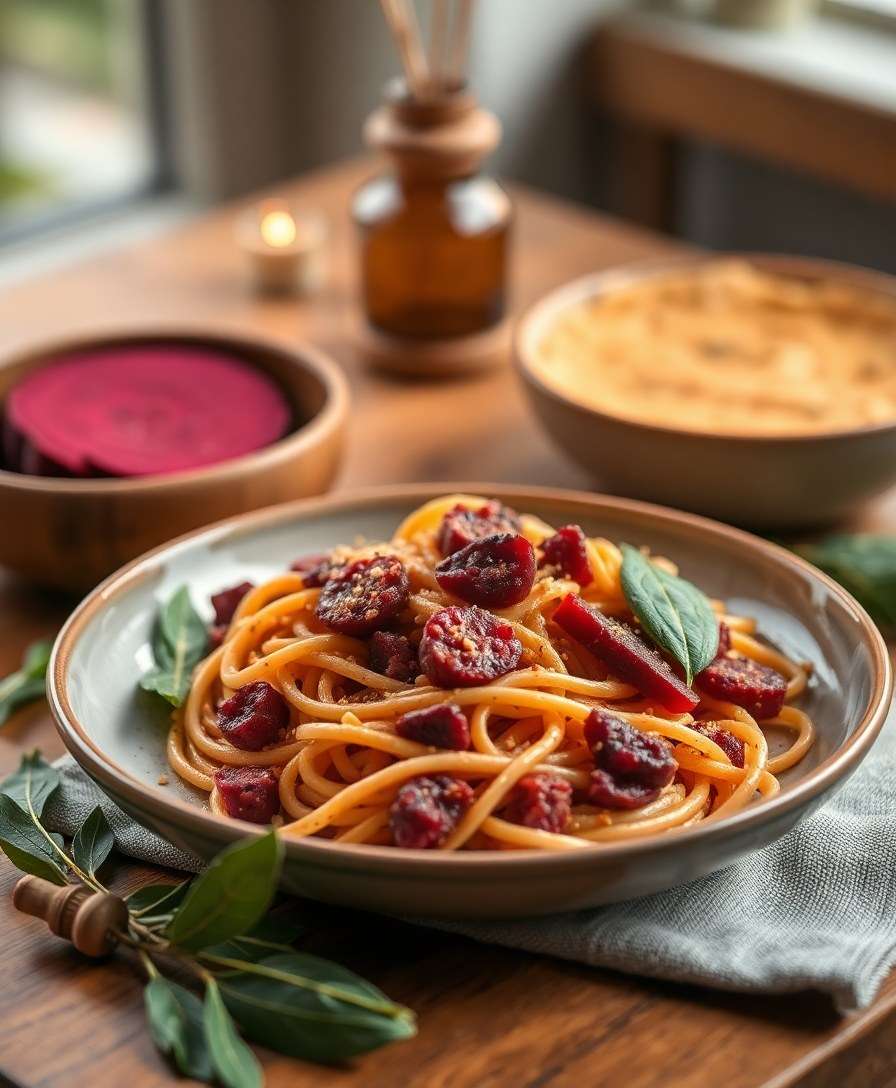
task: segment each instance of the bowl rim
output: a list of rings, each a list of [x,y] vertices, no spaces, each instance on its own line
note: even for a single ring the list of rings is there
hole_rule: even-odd
[[[580,401],[547,382],[539,372],[536,347],[545,329],[561,311],[590,299],[607,295],[638,283],[661,279],[679,270],[732,260],[740,260],[783,275],[812,280],[836,280],[896,299],[896,276],[834,260],[764,252],[719,251],[710,253],[689,253],[642,258],[578,277],[550,291],[525,309],[518,320],[513,333],[513,359],[518,372],[526,382],[554,401],[600,420],[626,426],[640,432],[694,440],[714,439],[736,444],[794,445],[896,433],[896,420],[847,428],[788,434],[747,434],[708,429],[681,428],[625,416]]]
[[[106,346],[159,342],[213,345],[221,349],[259,351],[277,355],[316,379],[323,393],[323,404],[313,416],[276,441],[257,450],[198,468],[164,474],[115,478],[80,479],[65,477],[45,477],[16,472],[0,467],[0,489],[51,494],[108,496],[156,493],[171,487],[195,487],[211,483],[222,484],[239,479],[245,475],[263,472],[314,448],[338,430],[347,415],[350,401],[348,382],[338,363],[319,348],[302,341],[292,343],[267,335],[250,334],[197,324],[152,324],[56,337],[3,355],[0,359],[0,370],[51,355]]]
[[[494,496],[523,504],[528,500],[570,509],[577,506],[593,516],[605,511],[626,513],[736,544],[823,586],[854,617],[872,659],[872,691],[861,718],[851,735],[804,778],[772,797],[717,822],[702,823],[627,842],[602,844],[576,851],[443,852],[359,844],[340,844],[316,838],[283,839],[289,855],[331,868],[387,874],[424,862],[434,877],[468,876],[488,865],[498,865],[502,872],[528,871],[533,864],[559,867],[631,858],[647,852],[729,836],[763,824],[805,806],[854,770],[874,743],[888,714],[893,688],[893,668],[884,639],[866,611],[838,584],[800,557],[775,544],[719,522],[645,502],[571,490],[466,481],[425,484],[364,487],[328,496],[298,500],[229,518],[181,536],[142,555],[105,579],[78,605],[56,638],[47,672],[47,698],[59,734],[68,751],[95,780],[139,810],[150,812],[169,825],[184,826],[203,837],[227,841],[264,834],[266,828],[227,818],[141,782],[107,756],[78,719],[67,695],[67,674],[75,644],[89,621],[118,597],[157,572],[165,558],[202,542],[209,545],[301,518],[339,511],[366,510],[390,502],[423,502],[441,494],[459,492]]]

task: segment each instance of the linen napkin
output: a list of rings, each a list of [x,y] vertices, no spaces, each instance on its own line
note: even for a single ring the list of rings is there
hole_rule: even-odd
[[[896,715],[893,711],[872,753],[834,798],[785,837],[721,871],[687,885],[625,903],[549,917],[512,921],[422,923],[491,943],[625,972],[733,991],[779,993],[814,989],[829,994],[841,1012],[868,1005],[896,959]],[[51,829],[71,835],[95,805],[102,805],[121,851],[141,860],[193,872],[201,869],[201,861],[136,824],[97,789],[69,756],[58,762],[63,785],[45,811],[45,821]]]

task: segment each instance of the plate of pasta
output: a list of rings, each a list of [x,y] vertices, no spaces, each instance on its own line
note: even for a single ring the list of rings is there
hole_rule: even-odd
[[[888,710],[892,683],[887,649],[871,620],[848,594],[802,560],[765,541],[700,518],[625,500],[567,492],[481,486],[387,488],[274,508],[210,527],[150,553],[109,579],[83,602],[59,637],[50,671],[51,706],[67,747],[92,778],[137,820],[202,857],[273,823],[285,844],[284,886],[325,900],[419,916],[505,917],[574,909],[659,890],[709,872],[783,834],[847,777],[871,746]]]

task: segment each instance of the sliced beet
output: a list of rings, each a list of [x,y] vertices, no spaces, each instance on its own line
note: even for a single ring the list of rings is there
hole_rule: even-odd
[[[717,744],[725,753],[733,765],[740,768],[745,766],[745,743],[729,731],[722,728],[713,722],[695,723],[693,728]]]
[[[396,732],[401,737],[434,747],[462,751],[468,750],[472,744],[468,721],[460,707],[454,703],[445,703],[408,712],[398,718],[396,722]]]
[[[475,541],[484,537],[504,533],[518,533],[521,526],[519,515],[512,509],[495,500],[490,500],[475,511],[459,503],[444,515],[437,534],[437,543],[443,555],[448,556]]]
[[[17,447],[20,470],[47,473],[57,469],[75,476],[106,475],[124,477],[174,473],[217,463],[263,448],[282,437],[290,424],[290,407],[275,383],[253,366],[221,352],[172,343],[142,346],[109,348],[63,356],[35,370],[11,390],[6,403],[7,448]]]
[[[646,645],[631,629],[598,611],[576,595],[568,593],[554,613],[553,620],[568,634],[606,664],[615,676],[637,688],[645,697],[656,700],[666,709],[675,713],[686,713],[698,705],[699,699],[673,672],[669,665],[652,649]]]
[[[541,546],[543,555],[540,565],[555,567],[561,574],[574,580],[583,588],[590,584],[593,580],[587,553],[587,538],[580,526],[572,524],[561,527],[555,534],[544,541]]]
[[[571,814],[572,785],[559,776],[546,773],[536,773],[524,777],[518,782],[511,794],[507,806],[502,814],[506,820],[532,828],[557,833],[562,832]]]
[[[773,669],[750,659],[719,657],[698,675],[697,680],[699,687],[712,697],[740,706],[759,721],[775,717],[781,712],[786,696],[787,682],[784,676]]]
[[[593,751],[595,762],[588,791],[590,800],[602,807],[616,809],[631,809],[640,807],[656,799],[663,788],[672,782],[678,766],[669,743],[663,737],[643,732],[611,712],[595,709],[585,721],[585,739]]]
[[[390,810],[390,825],[395,845],[406,848],[425,849],[438,847],[454,829],[475,798],[472,787],[464,780],[444,775],[420,776],[409,781],[400,788]]]
[[[522,645],[515,635],[512,625],[475,606],[467,607],[450,606],[434,613],[426,622],[419,649],[420,666],[434,685],[444,688],[464,687],[487,683],[513,670],[522,656]]]
[[[461,548],[441,561],[435,568],[436,580],[444,590],[470,603],[489,608],[503,609],[523,601],[532,589],[536,571],[535,554],[531,543],[520,535],[507,533],[485,537]]]
[[[232,817],[260,824],[269,824],[280,809],[278,780],[271,768],[227,766],[216,772],[214,781],[226,812]]]
[[[369,654],[368,665],[374,671],[391,679],[410,684],[420,673],[416,649],[405,635],[389,631],[376,631],[369,640]]]
[[[331,572],[322,589],[316,608],[316,616],[329,628],[344,634],[362,637],[369,635],[392,620],[407,602],[410,594],[410,586],[407,574],[401,561],[396,556],[374,556],[356,560],[347,566]]]

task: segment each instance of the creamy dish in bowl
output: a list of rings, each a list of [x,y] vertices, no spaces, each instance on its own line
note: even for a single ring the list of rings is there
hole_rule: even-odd
[[[581,300],[556,315],[537,345],[534,369],[547,385],[604,412],[650,424],[703,432],[770,436],[842,431],[896,421],[896,299],[837,279],[805,279],[735,258],[708,261],[640,279],[623,287]]]

